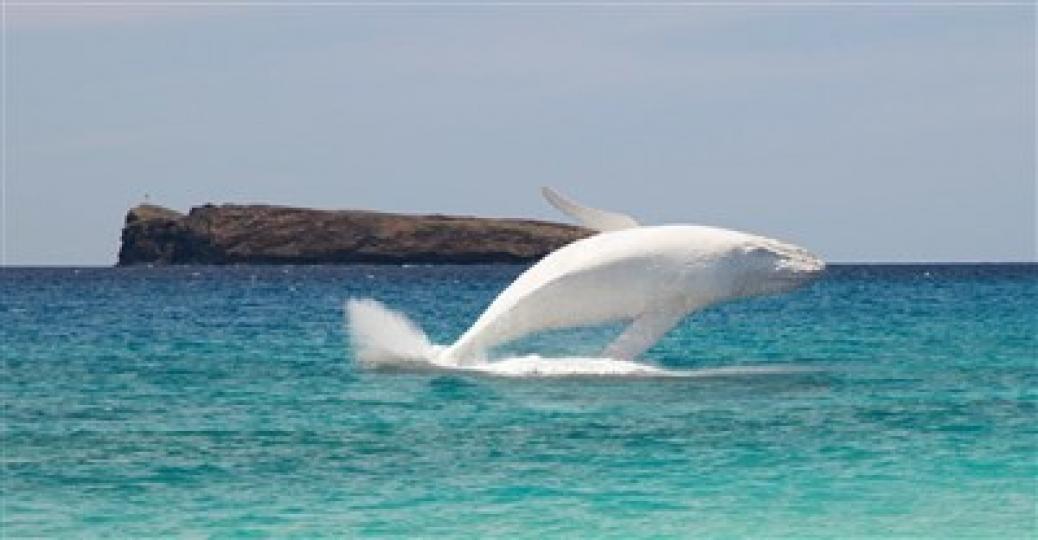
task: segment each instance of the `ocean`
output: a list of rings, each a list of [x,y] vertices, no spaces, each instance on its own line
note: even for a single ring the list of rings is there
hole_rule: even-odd
[[[820,280],[794,293],[715,306],[691,316],[646,354],[645,362],[681,377],[627,375],[552,377],[536,371],[503,374],[360,369],[344,332],[343,304],[347,298],[375,298],[419,323],[435,343],[451,343],[523,266],[388,266],[96,268],[2,268],[0,319],[3,337],[3,537],[406,538],[818,538],[903,537],[1035,538],[1038,533],[1038,265],[833,265]],[[617,327],[554,332],[522,341],[499,353],[517,358],[594,355]]]

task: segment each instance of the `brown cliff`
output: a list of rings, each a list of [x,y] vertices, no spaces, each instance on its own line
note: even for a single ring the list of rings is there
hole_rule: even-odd
[[[433,215],[406,215],[364,211],[333,211],[258,205],[208,205],[192,208],[187,215],[158,206],[145,204],[133,208],[127,213],[118,260],[120,266],[138,264],[239,264],[428,263],[433,264],[510,263],[534,261],[563,245],[591,234],[589,230],[568,225],[521,219],[498,219]]]

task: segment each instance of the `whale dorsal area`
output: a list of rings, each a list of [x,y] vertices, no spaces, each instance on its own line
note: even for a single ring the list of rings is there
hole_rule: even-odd
[[[548,202],[560,211],[578,221],[585,227],[602,232],[613,231],[638,227],[639,223],[633,218],[625,214],[597,209],[581,205],[568,199],[559,193],[547,187],[542,187],[542,193]]]

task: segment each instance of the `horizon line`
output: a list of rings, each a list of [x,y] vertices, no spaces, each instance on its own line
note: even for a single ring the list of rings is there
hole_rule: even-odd
[[[288,263],[245,263],[223,264],[137,264],[122,266],[115,264],[51,264],[30,263],[26,264],[0,264],[0,269],[91,269],[114,268],[153,268],[206,267],[218,268],[235,267],[282,267],[286,266],[305,267],[344,267],[355,266],[378,267],[407,266],[522,266],[533,263],[421,263],[314,263],[310,264]],[[955,266],[988,265],[1022,266],[1027,265],[1038,266],[1038,260],[994,260],[914,261],[886,261],[880,260],[860,261],[839,260],[841,261],[826,261],[826,266]]]

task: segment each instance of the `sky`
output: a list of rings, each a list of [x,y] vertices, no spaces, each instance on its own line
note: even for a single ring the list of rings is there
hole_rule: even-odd
[[[562,220],[540,197],[537,188],[547,184],[586,204],[629,213],[645,224],[700,223],[759,233],[804,245],[831,262],[1028,261],[1036,260],[1035,7],[1026,3],[990,5],[923,3],[824,6],[799,4],[679,5],[510,3],[491,5],[266,4],[252,7],[170,1],[159,4],[9,2],[6,8],[5,163],[3,262],[9,265],[113,265],[125,212],[144,198],[181,211],[206,203],[243,203]]]

